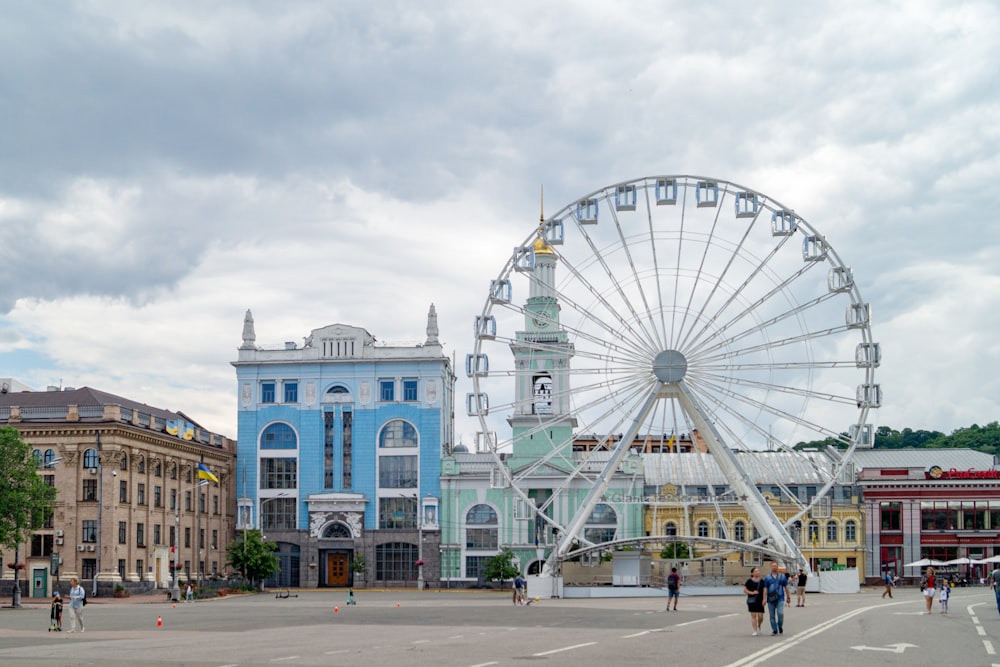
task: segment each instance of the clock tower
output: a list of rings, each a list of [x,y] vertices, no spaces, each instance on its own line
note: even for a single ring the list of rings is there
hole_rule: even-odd
[[[515,410],[510,418],[513,440],[513,456],[509,463],[513,471],[555,451],[560,452],[549,459],[552,465],[572,471],[572,438],[576,421],[570,414],[569,391],[569,370],[573,347],[559,321],[560,308],[555,291],[555,269],[559,257],[545,239],[542,217],[533,247],[534,262],[532,270],[528,271],[530,290],[524,309],[525,317],[524,330],[517,332],[511,347],[515,363]]]

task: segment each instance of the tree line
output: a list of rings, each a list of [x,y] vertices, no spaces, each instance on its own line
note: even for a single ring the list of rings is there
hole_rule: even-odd
[[[982,426],[976,424],[966,427],[959,428],[948,434],[939,431],[917,430],[907,428],[897,430],[889,426],[878,426],[874,432],[874,447],[882,449],[924,448],[932,449],[955,448],[965,448],[995,455],[1000,454],[1000,423],[994,421]],[[798,450],[820,448],[831,446],[842,449],[846,448],[847,434],[842,434],[844,440],[832,438],[820,441],[800,442],[794,447]]]

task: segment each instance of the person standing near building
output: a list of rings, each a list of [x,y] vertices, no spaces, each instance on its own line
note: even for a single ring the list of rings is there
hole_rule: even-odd
[[[884,579],[885,589],[882,595],[883,600],[887,594],[891,600],[892,596],[893,598],[892,589],[894,584],[894,580],[892,574],[888,570],[885,572]]]
[[[800,568],[798,574],[796,586],[797,600],[796,607],[805,607],[806,585],[808,579],[807,575],[802,568]]]
[[[763,581],[766,593],[769,620],[772,630],[772,636],[783,634],[784,604],[790,603],[789,581],[787,575],[779,571],[779,564],[772,560],[770,572]]]
[[[70,582],[71,586],[69,593],[69,600],[70,628],[69,633],[75,632],[78,624],[81,633],[84,633],[83,608],[85,601],[85,591],[79,584],[78,578],[73,577]]]
[[[192,584],[188,583],[186,590],[186,602],[189,603],[193,602],[194,598],[194,592]]]
[[[948,579],[944,579],[940,588],[939,601],[941,605],[942,614],[948,614],[948,602],[950,598],[951,587]]]
[[[60,593],[56,591],[53,596],[50,607],[50,626],[49,631],[62,631],[62,622],[63,604]]]
[[[673,601],[673,610],[676,611],[678,602],[680,585],[680,578],[676,567],[672,567],[670,573],[667,578],[668,597],[667,610],[671,609],[670,605]]]
[[[764,585],[761,579],[759,568],[755,567],[751,571],[751,577],[745,582],[743,591],[747,596],[747,606],[751,621],[753,631],[751,636],[758,636],[763,623],[764,607]]]
[[[1000,613],[1000,566],[992,571],[989,577],[990,584],[994,592],[997,605],[998,613]]]
[[[934,568],[929,566],[926,570],[921,585],[921,589],[925,598],[926,613],[931,615],[933,602],[936,592],[936,580]]]

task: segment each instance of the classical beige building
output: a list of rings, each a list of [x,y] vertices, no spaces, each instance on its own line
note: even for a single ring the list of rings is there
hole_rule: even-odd
[[[48,598],[55,589],[67,589],[70,577],[78,577],[88,591],[110,596],[117,587],[136,591],[171,587],[175,560],[181,583],[225,572],[227,546],[234,537],[235,498],[234,493],[235,441],[206,430],[182,413],[169,411],[89,388],[59,390],[51,387],[49,391],[0,391],[0,424],[18,428],[23,440],[31,444],[40,475],[59,491],[51,517],[17,552],[2,551],[4,590],[9,589],[14,571],[5,565],[15,562],[26,564],[21,576],[24,597]],[[204,465],[218,480],[199,486],[198,464]]]

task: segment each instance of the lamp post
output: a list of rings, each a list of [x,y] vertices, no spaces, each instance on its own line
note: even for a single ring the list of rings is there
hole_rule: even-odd
[[[180,599],[180,593],[178,577],[178,566],[180,535],[180,515],[181,495],[179,492],[175,506],[175,522],[173,570],[171,593],[172,602],[178,602]],[[196,495],[199,488],[209,484],[209,480],[201,480],[192,487]],[[195,535],[196,545],[198,536]]]

